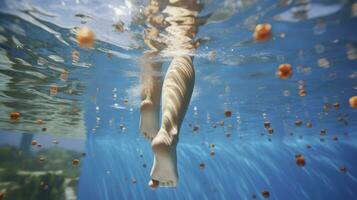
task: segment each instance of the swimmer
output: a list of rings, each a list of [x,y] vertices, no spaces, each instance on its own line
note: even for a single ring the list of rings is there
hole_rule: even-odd
[[[151,0],[144,13],[148,20],[148,26],[144,40],[150,50],[144,53],[144,61],[142,65],[141,76],[141,92],[140,117],[139,128],[142,133],[151,143],[154,156],[154,160],[151,172],[151,179],[148,184],[151,188],[164,187],[175,187],[178,181],[177,160],[176,149],[179,139],[180,128],[190,101],[194,86],[195,78],[195,72],[193,64],[193,54],[194,50],[197,46],[193,40],[196,34],[198,23],[197,16],[202,7],[196,0],[172,0],[168,1],[158,0]],[[161,70],[162,62],[154,60],[157,55],[173,57],[162,83]],[[160,29],[165,29],[166,35],[158,33]],[[161,104],[161,120],[159,120],[160,116],[160,102]]]

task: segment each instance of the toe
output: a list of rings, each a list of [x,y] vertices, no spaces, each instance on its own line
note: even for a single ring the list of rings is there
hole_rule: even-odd
[[[153,179],[149,181],[148,186],[152,188],[152,189],[156,189],[158,187],[159,183],[157,180],[153,180]]]

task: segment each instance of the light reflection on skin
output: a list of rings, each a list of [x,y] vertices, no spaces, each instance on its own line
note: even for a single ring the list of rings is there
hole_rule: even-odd
[[[194,50],[199,45],[192,39],[195,37],[198,27],[198,12],[202,9],[202,5],[195,0],[173,0],[169,1],[157,0],[151,0],[145,10],[144,13],[148,23],[148,27],[145,32],[144,41],[150,49],[144,53],[141,74],[141,97],[142,101],[140,106],[141,114],[139,127],[144,136],[151,142],[153,151],[155,155],[151,173],[152,180],[148,183],[150,187],[155,188],[159,186],[170,187],[175,187],[178,180],[176,150],[181,125],[191,98],[194,85],[195,77],[194,67],[192,62]],[[155,60],[157,56],[173,57],[163,81],[161,75],[162,62]],[[162,110],[161,123],[159,122],[160,106],[160,99],[162,99]]]

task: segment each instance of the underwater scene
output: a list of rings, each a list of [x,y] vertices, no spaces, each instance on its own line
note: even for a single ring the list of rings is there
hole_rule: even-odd
[[[0,0],[0,200],[172,200],[234,200],[238,199],[315,200],[357,200],[357,0],[57,0]]]

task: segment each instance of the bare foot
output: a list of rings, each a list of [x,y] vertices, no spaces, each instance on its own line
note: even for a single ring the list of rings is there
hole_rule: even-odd
[[[176,187],[177,181],[178,180],[177,163],[176,149],[177,141],[177,135],[168,134],[162,127],[152,142],[152,148],[155,155],[154,157],[154,161],[151,173],[152,180],[149,182],[149,186],[153,188],[159,187]]]
[[[140,118],[140,129],[145,138],[149,139],[151,141],[156,135],[158,131],[159,127],[159,108],[154,106],[151,100],[147,99],[146,99],[141,102],[140,109],[141,113]]]

